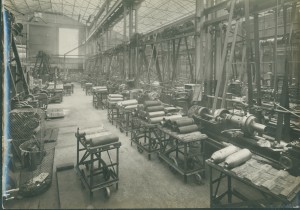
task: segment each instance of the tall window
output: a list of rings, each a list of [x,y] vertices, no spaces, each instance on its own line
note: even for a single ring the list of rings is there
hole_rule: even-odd
[[[59,55],[62,56],[71,50],[73,51],[67,54],[68,56],[77,57],[78,53],[78,48],[74,50],[74,48],[78,47],[79,44],[79,30],[77,29],[63,28],[59,28]]]

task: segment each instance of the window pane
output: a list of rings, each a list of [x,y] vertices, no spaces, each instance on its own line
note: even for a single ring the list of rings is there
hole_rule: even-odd
[[[79,31],[78,29],[63,28],[59,28],[59,55],[62,56],[69,51],[77,47],[78,47],[79,41],[78,39]],[[67,54],[68,55],[69,58],[71,54],[72,55],[75,57],[77,57],[78,53],[78,48]]]

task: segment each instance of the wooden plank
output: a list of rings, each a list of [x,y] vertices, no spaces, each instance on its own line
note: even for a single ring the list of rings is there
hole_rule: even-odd
[[[88,190],[83,191],[80,189],[82,189],[80,181],[76,174],[76,172],[72,169],[70,170],[66,170],[58,172],[57,173],[57,182],[59,199],[60,207],[61,209],[78,208],[85,209],[87,205],[85,197],[86,197],[85,193],[88,194]],[[72,196],[69,196],[71,192]]]
[[[55,128],[54,130],[53,128],[50,138],[50,140],[55,141],[57,140],[59,131],[59,128]]]

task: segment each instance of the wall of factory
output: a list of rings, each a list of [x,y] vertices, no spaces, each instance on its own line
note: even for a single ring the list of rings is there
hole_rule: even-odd
[[[37,22],[36,22],[34,17],[29,23],[29,21],[32,16],[31,14],[17,21],[22,23],[24,27],[23,30],[23,37],[20,37],[17,43],[21,45],[26,45],[26,50],[27,58],[26,60],[27,66],[34,66],[38,52],[43,51],[51,56],[51,66],[57,66],[63,69],[64,63],[63,55],[59,55],[59,28],[70,28],[79,30],[79,44],[85,40],[85,27],[81,24],[74,20],[65,16],[59,15],[48,14],[42,13],[42,18],[36,18]],[[66,68],[71,69],[83,70],[83,57],[75,58],[70,58],[66,57]],[[79,50],[79,55],[85,55],[85,48],[80,46]],[[71,48],[78,47],[75,46]]]

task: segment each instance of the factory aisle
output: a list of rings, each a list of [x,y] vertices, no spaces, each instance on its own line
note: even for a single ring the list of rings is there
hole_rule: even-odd
[[[92,104],[92,96],[86,96],[80,85],[76,83],[74,89],[74,93],[70,96],[64,96],[62,104],[50,104],[48,108],[63,108],[65,113],[65,117],[61,119],[54,119],[46,122],[48,127],[59,127],[59,133],[55,152],[54,169],[57,164],[71,163],[76,163],[76,140],[74,134],[76,131],[77,127],[103,126],[108,130],[118,135],[122,145],[120,149],[120,175],[119,188],[116,192],[115,187],[111,187],[111,195],[109,199],[105,198],[103,189],[95,192],[93,201],[89,200],[89,192],[81,187],[79,180],[74,170],[69,170],[68,175],[61,178],[60,183],[69,183],[71,179],[75,182],[69,186],[60,186],[61,191],[59,196],[65,198],[60,201],[62,209],[71,208],[201,208],[205,208],[209,207],[209,184],[207,179],[204,185],[197,185],[194,181],[194,177],[189,177],[187,185],[183,181],[183,177],[178,174],[172,173],[166,164],[162,163],[155,154],[150,162],[145,154],[140,154],[137,150],[136,146],[130,146],[130,139],[125,134],[120,132],[115,126],[110,124],[107,119],[107,110],[96,110]],[[59,208],[56,178],[54,175],[51,188],[42,195],[28,199],[17,201],[13,208]]]

